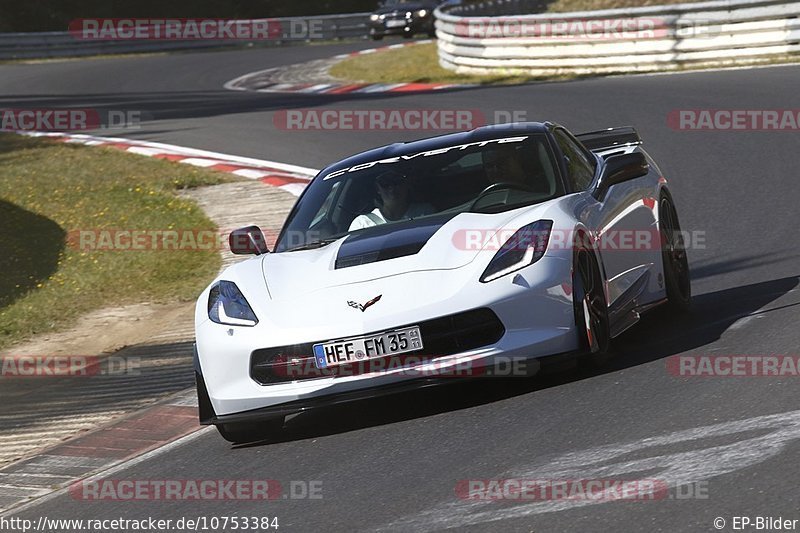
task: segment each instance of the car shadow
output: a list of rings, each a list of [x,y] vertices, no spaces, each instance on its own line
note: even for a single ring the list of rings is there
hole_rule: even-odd
[[[66,245],[66,233],[56,222],[6,201],[0,200],[0,252],[0,309],[7,307],[46,280],[57,270],[59,258]]]
[[[692,312],[681,316],[673,315],[667,307],[658,308],[645,315],[637,325],[614,340],[608,363],[593,368],[588,365],[577,365],[571,370],[522,378],[488,378],[465,381],[454,380],[443,385],[340,405],[321,408],[297,415],[287,421],[282,432],[270,440],[236,446],[249,447],[320,437],[483,405],[585,379],[662,359],[703,347],[717,340],[736,321],[757,312],[764,313],[787,307],[763,308],[800,285],[800,277],[788,277],[694,296]],[[788,306],[799,306],[799,301]]]

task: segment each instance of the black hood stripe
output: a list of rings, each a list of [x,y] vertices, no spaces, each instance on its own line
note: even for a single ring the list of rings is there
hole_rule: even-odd
[[[336,269],[345,268],[417,254],[440,228],[456,215],[454,214],[445,214],[406,222],[381,225],[359,231],[349,236],[339,248],[335,265]]]

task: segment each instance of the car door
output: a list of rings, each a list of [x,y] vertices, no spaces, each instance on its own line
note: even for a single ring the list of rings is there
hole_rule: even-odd
[[[610,308],[627,302],[617,301],[642,278],[650,275],[653,265],[653,247],[658,245],[655,219],[653,209],[652,188],[646,179],[636,179],[612,186],[600,199],[586,193],[586,202],[577,216],[594,234],[598,253],[602,262],[607,280],[607,295]],[[567,180],[573,192],[587,191],[594,185],[601,166],[596,157],[561,127],[553,132],[555,140],[563,154]]]

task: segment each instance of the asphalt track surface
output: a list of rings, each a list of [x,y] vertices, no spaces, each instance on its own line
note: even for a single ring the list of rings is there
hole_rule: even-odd
[[[800,66],[589,80],[467,90],[423,95],[325,96],[250,94],[222,90],[223,83],[249,71],[320,58],[370,45],[354,44],[0,66],[0,107],[43,108],[61,106],[143,110],[147,119],[141,129],[123,135],[320,168],[342,156],[384,143],[424,136],[417,132],[285,132],[274,129],[273,114],[282,108],[328,106],[339,109],[435,108],[527,111],[528,118],[556,120],[576,132],[611,126],[634,124],[670,181],[684,228],[705,233],[705,248],[690,249],[695,310],[680,320],[658,311],[613,343],[614,358],[600,370],[581,369],[545,378],[463,383],[297,416],[278,441],[234,448],[212,432],[114,475],[115,479],[261,479],[322,481],[322,500],[226,501],[83,502],[64,494],[21,513],[22,517],[169,518],[223,515],[278,516],[282,530],[432,530],[450,527],[472,531],[714,531],[713,518],[724,517],[730,531],[732,516],[800,518],[797,480],[800,475],[800,389],[796,378],[677,378],[666,372],[665,357],[681,354],[799,354],[800,255],[796,244],[800,157],[797,132],[680,132],[667,127],[666,115],[674,109],[797,109]],[[458,480],[516,478],[534,479],[651,478],[678,484],[696,482],[704,498],[660,500],[637,502],[464,502],[455,497]]]

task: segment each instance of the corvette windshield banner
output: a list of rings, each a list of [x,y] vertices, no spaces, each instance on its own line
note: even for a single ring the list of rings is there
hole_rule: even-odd
[[[361,164],[329,173],[322,180],[326,180],[338,177],[344,174],[368,169],[380,164],[389,164],[412,160],[418,157],[429,157],[444,154],[456,150],[463,150],[473,147],[483,147],[493,143],[497,144],[518,143],[528,139],[528,136],[520,136],[518,137],[512,137],[496,139],[492,139],[447,147],[419,153],[399,156]]]

